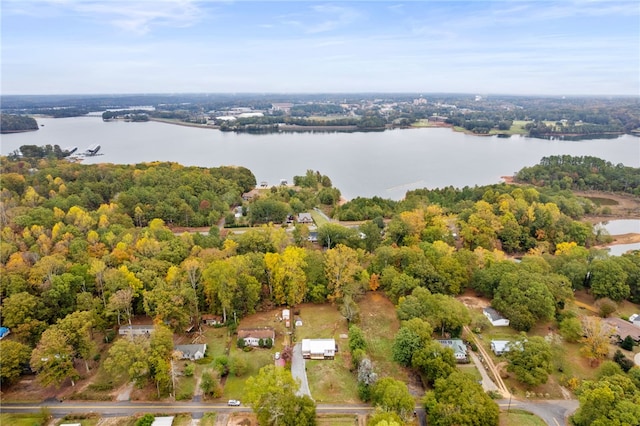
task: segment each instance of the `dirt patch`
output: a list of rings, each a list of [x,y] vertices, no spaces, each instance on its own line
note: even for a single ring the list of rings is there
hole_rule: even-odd
[[[606,215],[595,215],[584,218],[590,222],[595,223],[608,220],[615,218],[640,218],[640,198],[625,194],[619,194],[597,191],[573,191],[574,195],[581,197],[592,199],[598,204],[602,204],[602,207],[607,207],[611,213]],[[599,199],[607,200],[607,203],[598,203]]]
[[[455,298],[464,304],[467,308],[480,311],[485,308],[491,306],[491,300],[485,297],[477,296],[472,290],[468,290],[461,295]]]
[[[255,415],[243,414],[232,414],[228,420],[225,424],[227,426],[257,426],[258,424],[257,419]]]

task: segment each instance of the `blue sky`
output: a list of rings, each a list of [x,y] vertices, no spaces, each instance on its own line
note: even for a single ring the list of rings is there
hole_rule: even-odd
[[[290,1],[102,0],[1,0],[1,94],[177,93],[182,92],[255,92],[266,93],[391,92],[562,95],[585,94],[640,95],[640,5],[637,0],[619,1]]]

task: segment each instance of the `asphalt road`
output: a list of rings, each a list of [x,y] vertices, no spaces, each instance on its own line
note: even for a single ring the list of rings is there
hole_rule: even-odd
[[[45,406],[55,418],[59,418],[72,413],[97,413],[104,417],[116,417],[129,416],[140,413],[160,413],[164,414],[183,413],[191,413],[194,418],[199,418],[206,412],[228,413],[237,412],[252,412],[251,408],[245,406],[231,407],[221,403],[182,402],[168,403],[146,402],[80,402],[70,401],[60,402],[55,400],[41,403],[0,403],[0,413],[19,413],[38,412]],[[567,424],[566,419],[578,406],[578,400],[551,400],[535,402],[531,401],[510,400],[506,399],[497,401],[502,411],[507,411],[509,407],[513,409],[519,409],[531,412],[539,416],[550,426],[559,426]],[[344,414],[363,415],[371,413],[375,410],[369,405],[362,404],[318,404],[316,410],[318,414]],[[426,425],[424,410],[416,406],[417,415],[420,425]]]

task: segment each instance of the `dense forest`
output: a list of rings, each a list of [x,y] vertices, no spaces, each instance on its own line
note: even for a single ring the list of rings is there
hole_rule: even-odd
[[[531,184],[538,186],[553,187],[563,189],[608,191],[629,193],[638,196],[640,195],[640,169],[626,166],[619,164],[615,165],[611,163],[595,157],[575,157],[574,156],[556,156],[544,157],[537,166],[525,167],[516,174],[516,181]]]
[[[4,114],[0,114],[0,133],[10,133],[26,131],[37,130],[39,129],[38,125],[35,119],[32,117],[24,115],[6,114],[2,113]]]
[[[144,367],[126,374],[137,383],[152,383],[165,395],[172,384],[166,380],[170,351],[157,350],[161,342],[199,322],[203,313],[220,315],[225,321],[277,306],[296,306],[304,302],[334,303],[349,322],[357,323],[358,301],[369,291],[381,291],[396,305],[406,331],[398,334],[407,339],[417,332],[430,346],[432,333],[459,336],[464,325],[482,328],[482,321],[469,313],[454,297],[469,289],[492,299],[516,330],[529,331],[542,322],[575,320],[575,313],[565,309],[575,290],[586,289],[598,299],[640,301],[640,251],[613,257],[592,246],[608,238],[580,218],[597,208],[589,201],[560,190],[501,184],[472,188],[410,191],[402,202],[357,199],[338,208],[339,189],[333,187],[329,177],[310,170],[294,179],[295,185],[257,189],[253,172],[243,167],[198,168],[166,163],[84,165],[51,158],[0,159],[0,292],[2,325],[11,328],[11,340],[2,342],[3,352],[11,349],[17,361],[3,365],[2,387],[18,379],[28,359],[42,385],[59,384],[104,361],[106,369],[128,360]],[[95,336],[113,336],[113,329],[142,314],[165,324],[145,348],[136,348],[121,338],[99,355]],[[435,411],[444,397],[438,381],[447,377],[454,384],[457,376],[448,367],[436,368],[420,355],[407,354],[401,339],[393,353],[399,363],[418,369],[434,387],[427,399]],[[348,226],[332,221],[317,226],[317,244],[310,239],[311,230],[308,224],[286,223],[291,216],[317,207],[341,215],[366,218],[360,223]],[[208,233],[177,232],[175,225],[208,227]],[[382,397],[373,389],[361,396],[376,401]],[[247,225],[239,234],[223,227],[235,224]],[[516,254],[522,259],[516,263],[508,254]]]

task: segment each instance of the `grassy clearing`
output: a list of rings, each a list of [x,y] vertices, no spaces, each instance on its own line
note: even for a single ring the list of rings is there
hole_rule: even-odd
[[[354,373],[350,371],[351,360],[350,356],[346,357],[342,353],[338,353],[334,360],[307,360],[306,365],[307,373],[311,394],[317,403],[352,403],[359,402],[357,395],[357,381]]]
[[[40,414],[14,414],[2,413],[0,416],[0,425],[25,426],[38,426],[46,424],[46,422]]]
[[[224,389],[224,398],[231,399],[237,399],[242,400],[244,393],[245,382],[248,377],[257,375],[258,371],[263,367],[273,362],[273,356],[274,350],[264,349],[257,348],[249,352],[245,352],[234,346],[230,352],[230,359],[241,358],[246,361],[247,369],[245,374],[239,377],[230,374],[227,378]]]
[[[546,424],[541,418],[531,413],[525,411],[519,410],[510,410],[509,412],[503,411],[500,414],[500,419],[499,426],[545,426]]]
[[[184,414],[179,414],[175,415],[175,417],[172,423],[172,426],[191,426],[192,422],[192,419],[191,414],[187,414],[183,413]]]
[[[316,421],[317,426],[352,426],[357,423],[358,415],[339,415],[325,415],[317,416]]]
[[[206,413],[205,413],[200,421],[200,426],[215,426],[215,422],[217,414],[218,413],[212,412],[208,412]]]
[[[358,326],[363,330],[367,343],[367,352],[371,358],[380,377],[390,376],[406,382],[408,378],[407,370],[392,360],[392,348],[395,336],[400,327],[400,323],[397,316],[395,307],[392,302],[381,293],[373,292],[368,292],[360,304],[360,316],[361,320]]]
[[[478,382],[482,380],[482,376],[475,365],[473,364],[458,364],[457,367],[460,371],[469,375],[473,377],[474,380]]]

